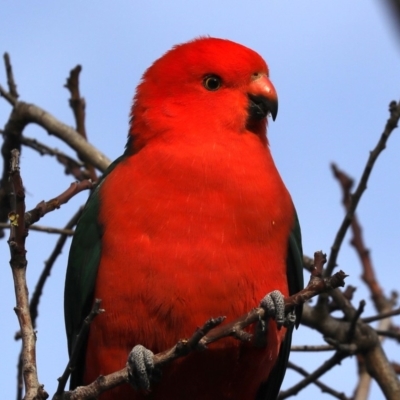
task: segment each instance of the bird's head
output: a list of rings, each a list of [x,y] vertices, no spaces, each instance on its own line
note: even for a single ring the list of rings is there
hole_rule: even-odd
[[[268,114],[275,120],[278,109],[277,93],[269,78],[269,71],[266,63],[258,53],[242,45],[226,40],[208,37],[203,37],[174,47],[159,59],[145,72],[137,89],[131,113],[130,144],[138,149],[154,138],[169,140],[172,136],[192,140],[196,137],[201,140],[206,140],[221,134],[256,134],[263,143],[267,143],[265,134]]]

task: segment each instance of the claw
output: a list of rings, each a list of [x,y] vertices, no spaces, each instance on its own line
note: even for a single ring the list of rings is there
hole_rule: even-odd
[[[150,391],[150,383],[155,369],[153,359],[154,353],[141,345],[136,345],[132,350],[129,355],[127,364],[128,370],[129,380],[132,386],[137,390],[141,390]]]
[[[275,290],[265,296],[260,302],[260,306],[266,310],[268,316],[272,316],[276,321],[278,328],[283,326],[288,327],[294,325],[296,318],[294,311],[285,314],[285,308],[284,297],[280,291]]]
[[[285,320],[284,325],[285,327],[289,327],[295,325],[296,319],[296,314],[294,310],[293,310],[287,314]]]

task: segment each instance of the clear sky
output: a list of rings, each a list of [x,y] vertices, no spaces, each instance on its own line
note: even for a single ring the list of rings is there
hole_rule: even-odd
[[[39,2],[2,1],[0,51],[10,53],[21,100],[37,104],[68,124],[75,124],[68,103],[68,93],[63,85],[70,69],[82,63],[81,90],[87,101],[87,129],[90,141],[112,159],[120,155],[124,148],[128,126],[128,115],[134,90],[144,70],[173,45],[201,35],[208,35],[231,39],[254,49],[266,59],[279,97],[279,114],[276,122],[270,124],[269,138],[274,158],[296,205],[302,227],[305,253],[309,255],[320,249],[328,252],[343,215],[339,189],[328,166],[333,161],[355,178],[359,177],[369,154],[377,141],[388,116],[388,103],[400,96],[400,43],[381,1],[272,1],[234,2],[225,0],[179,1],[78,1],[58,2],[43,0]],[[395,131],[374,170],[358,211],[367,245],[371,250],[379,281],[387,293],[399,289],[398,269],[400,182],[400,132]],[[40,381],[52,395],[67,361],[67,354],[63,318],[63,288],[68,248],[65,248],[52,273],[43,295],[38,322],[38,365]],[[15,304],[6,239],[0,242],[1,275],[0,284],[1,356],[2,398],[14,399],[17,356],[21,345],[12,339],[18,327],[13,308]],[[41,199],[50,199],[65,189],[74,178],[63,175],[62,167],[49,158],[41,157],[29,149],[22,149],[22,174],[27,194],[27,207],[32,209]],[[27,239],[29,288],[32,292],[38,276],[56,241],[56,236],[32,232]],[[369,295],[359,282],[360,269],[358,260],[346,239],[339,258],[339,267],[348,273],[347,283],[359,287],[355,295],[355,305],[363,298],[368,302],[366,315],[374,314]],[[351,396],[355,379],[355,359],[349,359],[321,380]],[[60,210],[42,219],[41,224],[60,227],[86,198],[86,194],[81,194]],[[37,127],[29,126],[24,133],[73,154],[65,145]],[[311,372],[323,361],[322,355],[295,354],[292,359]],[[295,344],[322,344],[321,336],[301,327],[295,334]],[[0,125],[4,126],[10,112],[9,104],[0,99]],[[329,398],[313,386],[296,398],[316,397]],[[295,373],[288,373],[284,388],[300,379]],[[400,353],[394,345],[388,345],[389,359]],[[0,83],[6,87],[5,70],[0,67]],[[370,398],[383,398],[376,386]]]

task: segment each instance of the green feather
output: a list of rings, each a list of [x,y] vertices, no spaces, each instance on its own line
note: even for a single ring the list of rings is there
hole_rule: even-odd
[[[71,352],[76,338],[81,328],[83,320],[88,316],[93,305],[95,285],[101,253],[101,245],[102,229],[98,219],[100,204],[99,192],[102,184],[105,178],[125,156],[121,156],[109,166],[96,187],[90,196],[85,206],[75,231],[70,250],[67,269],[64,296],[64,312],[69,354],[71,357]],[[82,383],[84,367],[84,352],[81,352],[76,367],[71,376],[70,387],[74,388]]]

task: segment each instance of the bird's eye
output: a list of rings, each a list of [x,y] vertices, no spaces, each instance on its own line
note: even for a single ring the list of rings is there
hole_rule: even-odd
[[[221,86],[221,79],[219,76],[215,75],[207,75],[203,80],[203,85],[206,89],[210,91],[214,91],[218,90]]]

